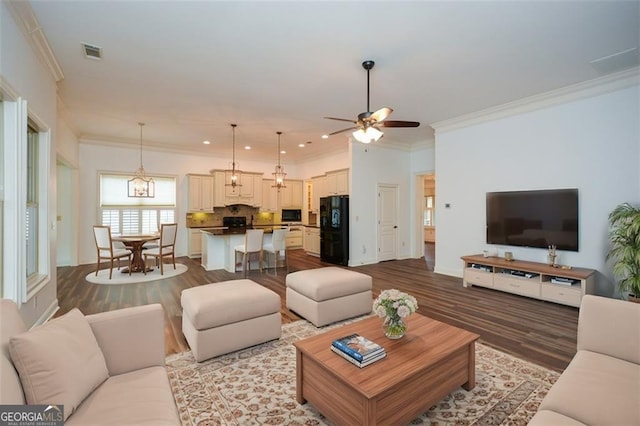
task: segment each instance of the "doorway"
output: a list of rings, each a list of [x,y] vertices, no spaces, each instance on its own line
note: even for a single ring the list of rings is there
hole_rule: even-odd
[[[398,189],[397,185],[383,184],[379,184],[378,187],[377,225],[378,239],[378,261],[394,260],[398,258],[398,228],[397,224],[398,208]]]
[[[432,271],[435,269],[435,255],[436,233],[436,197],[435,176],[434,172],[429,174],[421,175],[421,191],[418,191],[418,202],[421,207],[420,215],[421,219],[421,234],[423,237],[423,254],[429,270]]]

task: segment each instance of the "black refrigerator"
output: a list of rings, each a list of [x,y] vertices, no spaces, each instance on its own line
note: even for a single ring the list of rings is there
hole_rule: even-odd
[[[349,257],[349,196],[329,196],[320,199],[320,229],[321,247],[320,254],[323,261],[335,264],[347,266]]]

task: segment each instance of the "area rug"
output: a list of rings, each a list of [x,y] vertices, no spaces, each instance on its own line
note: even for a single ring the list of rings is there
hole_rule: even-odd
[[[155,267],[153,271],[147,273],[146,275],[141,272],[133,273],[130,275],[114,268],[112,276],[112,279],[109,279],[109,268],[99,270],[96,277],[95,271],[88,274],[85,278],[88,282],[96,284],[113,285],[131,284],[152,281],[174,277],[188,271],[188,266],[177,263],[175,271],[172,264],[164,264],[164,274],[160,275],[160,269]]]
[[[327,331],[327,327],[318,329],[305,320],[283,325],[281,339],[197,363],[189,351],[167,357],[168,375],[183,425],[213,426],[220,425],[332,425],[329,421],[309,403],[300,406],[295,399],[296,373],[296,353],[292,342]],[[526,425],[535,413],[540,402],[560,374],[506,354],[477,342],[476,347],[476,387],[469,392],[459,387],[440,402],[412,421],[410,425]]]

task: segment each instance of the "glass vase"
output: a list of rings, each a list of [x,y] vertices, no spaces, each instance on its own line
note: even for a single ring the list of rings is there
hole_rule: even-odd
[[[405,334],[407,330],[407,325],[400,316],[387,316],[384,321],[383,328],[385,336],[391,339],[398,339],[402,338]]]

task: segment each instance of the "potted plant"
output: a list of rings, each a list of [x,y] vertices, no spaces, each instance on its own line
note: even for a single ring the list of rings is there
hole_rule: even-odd
[[[632,206],[628,203],[624,203],[617,206],[609,215],[610,232],[609,237],[611,247],[606,259],[613,261],[613,275],[617,280],[617,288],[620,293],[628,293],[628,299],[635,302],[640,302],[640,208]]]

